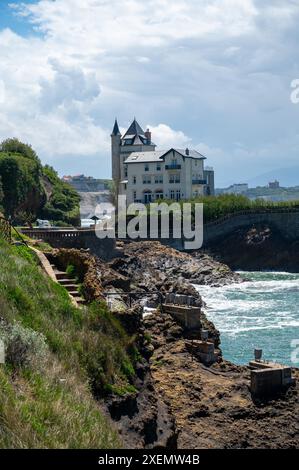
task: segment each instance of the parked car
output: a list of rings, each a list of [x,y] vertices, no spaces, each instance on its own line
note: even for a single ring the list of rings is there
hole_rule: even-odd
[[[51,223],[47,220],[45,220],[37,219],[37,225],[39,229],[43,229],[52,228]]]

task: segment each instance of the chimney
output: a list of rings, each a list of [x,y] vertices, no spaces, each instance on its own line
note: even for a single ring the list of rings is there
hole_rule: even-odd
[[[145,133],[146,139],[147,139],[147,143],[150,144],[151,142],[151,137],[152,139],[151,133],[149,129],[147,129]]]
[[[189,147],[188,149],[187,147],[185,152],[188,157],[190,153],[189,151]]]

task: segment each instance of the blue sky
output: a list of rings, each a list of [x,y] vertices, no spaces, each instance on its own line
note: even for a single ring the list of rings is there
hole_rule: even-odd
[[[171,0],[149,0],[145,2],[134,0],[42,0],[9,3],[0,0],[0,139],[15,136],[33,145],[43,161],[52,164],[62,174],[86,173],[101,177],[110,177],[110,135],[115,115],[124,130],[135,115],[143,127],[151,126],[154,141],[163,149],[172,146],[196,148],[208,157],[207,163],[215,168],[217,186],[223,186],[236,182],[255,181],[258,175],[281,178],[287,183],[286,173],[299,176],[298,148],[299,144],[299,104],[295,105],[290,100],[292,80],[299,78],[298,31],[299,2],[292,0]]]
[[[17,33],[21,35],[26,36],[37,33],[33,29],[31,24],[25,19],[21,17],[14,14],[14,9],[9,6],[12,4],[16,4],[20,3],[29,4],[37,3],[31,0],[24,0],[21,2],[11,0],[13,1],[0,0],[0,30],[6,28],[10,28]]]

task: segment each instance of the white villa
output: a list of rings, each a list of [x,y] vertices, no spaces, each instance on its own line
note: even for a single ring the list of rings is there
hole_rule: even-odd
[[[152,141],[150,129],[144,132],[135,118],[126,133],[122,137],[116,119],[111,136],[112,150],[112,177],[117,187],[119,194],[127,195],[127,204],[134,202],[148,203],[160,199],[170,199],[177,201],[203,195],[214,195],[214,172],[212,168],[205,168],[205,157],[195,150],[171,148],[167,150],[156,150],[156,146]]]

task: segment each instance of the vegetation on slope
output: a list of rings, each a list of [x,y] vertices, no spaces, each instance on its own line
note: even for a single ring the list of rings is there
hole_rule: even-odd
[[[299,201],[276,202],[272,202],[259,199],[251,200],[242,195],[227,194],[225,195],[198,197],[187,201],[182,200],[178,203],[181,205],[187,202],[191,203],[192,207],[192,213],[194,213],[194,203],[203,203],[204,207],[204,220],[207,222],[212,221],[237,212],[250,210],[254,211],[263,210],[288,209],[299,208]],[[172,200],[160,200],[159,203],[165,203],[169,205],[176,202]]]
[[[134,364],[137,355],[134,346],[134,338],[130,338],[104,305],[96,303],[79,310],[73,306],[65,289],[48,278],[36,264],[35,255],[26,247],[9,246],[0,239],[0,338],[4,340],[6,351],[6,364],[0,366],[0,447],[43,448],[111,448],[120,446],[118,438],[111,425],[103,416],[95,397],[103,396],[111,391],[122,393],[133,390]]]
[[[40,212],[40,216],[43,218],[54,221],[58,225],[64,225],[68,224],[73,225],[80,225],[79,221],[80,217],[79,209],[80,197],[76,190],[70,185],[62,181],[58,176],[57,172],[50,166],[47,165],[43,167],[43,182],[49,182],[51,187],[51,194],[48,200]]]
[[[43,167],[37,155],[30,146],[21,142],[16,139],[8,139],[0,144],[0,203],[3,207],[6,217],[11,217],[15,223],[22,223],[31,222],[38,218],[47,218],[57,224],[69,224],[74,225],[79,224],[79,206],[80,198],[77,192],[69,185],[61,181],[54,169],[48,166]]]

